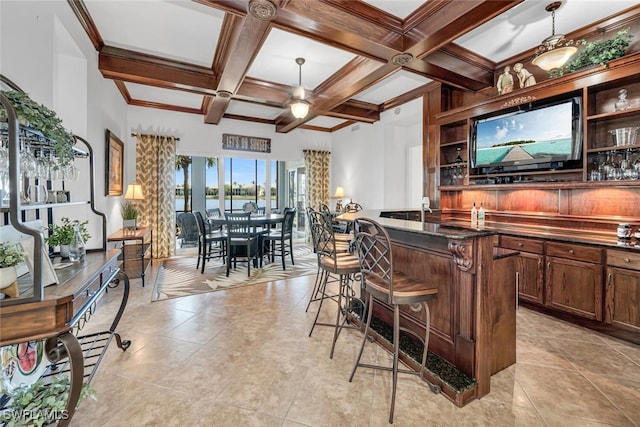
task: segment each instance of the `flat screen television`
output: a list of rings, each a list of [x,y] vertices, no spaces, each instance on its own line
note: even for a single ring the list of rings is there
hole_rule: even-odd
[[[575,167],[582,156],[582,104],[580,96],[550,103],[530,104],[525,108],[475,119],[471,131],[471,166],[478,169],[478,173],[484,174],[532,170],[552,170]]]

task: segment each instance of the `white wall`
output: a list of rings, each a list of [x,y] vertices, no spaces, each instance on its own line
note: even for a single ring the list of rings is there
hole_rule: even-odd
[[[333,134],[331,165],[331,192],[338,186],[343,186],[347,198],[359,203],[364,207],[373,209],[419,207],[422,189],[422,99],[419,98],[382,114],[380,121],[370,125],[362,124],[349,127]],[[419,156],[419,162],[414,158]]]
[[[123,137],[128,129],[126,125],[126,105],[113,82],[104,79],[98,71],[97,54],[66,1],[13,1],[1,0],[0,5],[0,72],[17,84],[35,100],[54,110],[62,120],[65,127],[90,142],[95,154],[95,168],[96,208],[107,214],[107,234],[120,228],[122,224],[119,209],[121,198],[104,198],[105,154],[105,129],[108,128]],[[56,217],[65,216],[72,218],[90,218],[89,230],[93,237],[88,243],[88,248],[100,247],[102,243],[98,217],[92,214],[88,206],[76,206],[72,208],[56,209]],[[88,198],[87,184],[89,173],[84,165],[78,183],[66,183],[74,198]]]
[[[330,150],[331,138],[330,133],[298,129],[285,134],[275,132],[275,126],[241,121],[223,118],[220,125],[205,124],[203,115],[175,112],[138,107],[130,107],[128,117],[130,131],[126,138],[135,142],[135,137],[130,137],[131,132],[155,133],[180,137],[177,150],[181,154],[203,156],[238,157],[293,161],[302,159],[302,149]],[[222,133],[271,138],[271,153],[267,154],[230,150],[222,150]]]

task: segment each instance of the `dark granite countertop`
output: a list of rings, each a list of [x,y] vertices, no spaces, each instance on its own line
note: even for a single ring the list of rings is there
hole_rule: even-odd
[[[344,213],[336,217],[337,220],[352,221],[358,218],[370,218],[376,221],[386,228],[391,229],[444,238],[455,240],[461,240],[480,237],[497,234],[496,230],[486,230],[474,229],[447,222],[441,223],[412,221],[380,217],[381,210],[363,210],[355,213]],[[396,210],[386,210],[390,212]]]
[[[537,238],[567,243],[597,245],[605,247],[640,251],[640,241],[633,239],[622,241],[618,240],[615,232],[607,232],[592,230],[584,230],[542,226],[492,222],[486,222],[482,228],[472,228],[469,220],[445,219],[438,223],[432,222],[426,222],[422,224],[418,221],[411,221],[379,217],[382,211],[390,212],[403,211],[403,209],[385,209],[381,210],[365,210],[355,213],[344,213],[335,218],[350,221],[360,217],[367,217],[375,220],[385,227],[398,230],[459,240],[495,234],[507,235],[519,237]]]

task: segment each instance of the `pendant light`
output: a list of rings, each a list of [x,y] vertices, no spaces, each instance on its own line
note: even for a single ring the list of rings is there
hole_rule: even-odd
[[[545,6],[545,10],[552,13],[552,35],[543,40],[541,45],[536,50],[536,56],[531,63],[546,71],[562,67],[569,59],[573,55],[577,52],[577,48],[573,44],[573,40],[567,41],[564,40],[564,35],[560,34],[555,34],[555,11],[561,6],[562,2],[558,1]]]
[[[298,87],[294,91],[293,98],[290,104],[291,111],[294,117],[298,119],[301,119],[307,116],[309,109],[309,102],[305,100],[305,92],[302,86],[301,81],[301,67],[306,62],[304,58],[299,57],[295,59],[295,60],[299,67],[299,83]]]

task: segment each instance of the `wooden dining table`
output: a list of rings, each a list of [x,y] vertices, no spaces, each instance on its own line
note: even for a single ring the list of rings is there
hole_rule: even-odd
[[[283,223],[284,219],[284,214],[272,214],[252,214],[249,218],[250,225],[253,227],[254,232],[257,232],[257,227],[264,227],[268,225],[274,225]],[[218,217],[209,217],[208,221],[210,225],[216,227],[221,226],[226,224],[226,220],[224,216]]]
[[[252,213],[249,218],[250,225],[252,228],[254,234],[260,234],[268,232],[265,227],[284,223],[284,214],[276,214],[272,213],[268,214],[254,214]],[[215,228],[222,227],[226,224],[226,219],[223,215],[219,217],[211,217],[207,219],[211,227]],[[261,251],[260,256],[264,256],[262,252],[263,248],[261,246],[260,251]]]

